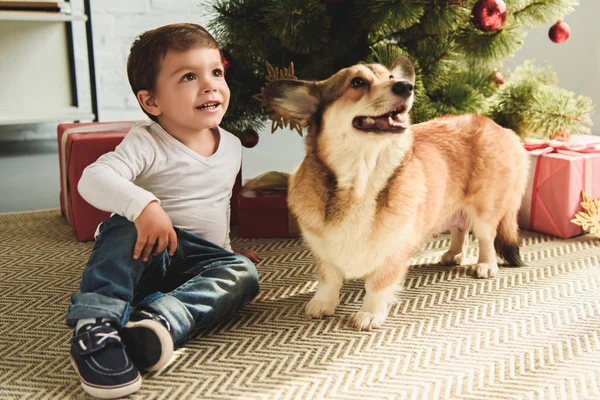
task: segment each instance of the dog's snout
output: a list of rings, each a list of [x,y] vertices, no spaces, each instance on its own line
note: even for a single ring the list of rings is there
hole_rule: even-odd
[[[397,81],[392,87],[392,91],[396,94],[403,97],[409,97],[414,89],[413,85],[409,82],[405,81]]]

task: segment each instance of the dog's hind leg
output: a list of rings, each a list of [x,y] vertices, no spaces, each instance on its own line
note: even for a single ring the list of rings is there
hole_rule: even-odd
[[[339,302],[339,292],[343,284],[344,277],[342,272],[336,267],[317,259],[318,286],[314,296],[308,303],[306,307],[306,313],[309,318],[321,318],[325,316],[333,315],[336,308]]]
[[[494,242],[498,223],[490,223],[489,219],[486,220],[477,215],[473,222],[473,229],[475,237],[478,239],[479,245],[479,256],[478,261],[474,269],[475,276],[479,278],[488,278],[496,276],[499,270],[497,262],[496,253],[494,246]]]
[[[441,256],[440,264],[445,265],[461,265],[464,257],[465,259],[467,244],[468,246],[468,235],[469,229],[467,228],[460,229],[456,227],[451,227],[451,241],[449,250]]]
[[[396,301],[396,294],[404,280],[408,267],[406,263],[406,259],[402,258],[401,260],[393,259],[386,262],[365,277],[365,295],[361,309],[353,318],[353,323],[357,330],[368,330],[382,326],[388,315],[391,305]]]
[[[501,256],[510,266],[524,266],[525,264],[520,255],[519,242],[519,233],[516,215],[517,211],[509,212],[500,220],[494,244],[497,254]]]

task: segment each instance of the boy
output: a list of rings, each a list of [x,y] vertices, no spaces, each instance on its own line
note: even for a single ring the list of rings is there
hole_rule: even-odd
[[[230,94],[225,78],[220,49],[213,37],[201,26],[193,24],[173,24],[143,33],[132,44],[127,64],[129,82],[143,110],[153,121],[135,126],[113,152],[104,155],[85,170],[78,186],[80,193],[91,205],[115,213],[99,226],[93,251],[83,273],[79,292],[72,297],[66,323],[75,330],[70,344],[72,364],[79,375],[83,389],[93,397],[112,398],[128,395],[140,389],[141,379],[138,370],[158,370],[167,364],[175,346],[182,345],[193,330],[210,324],[239,309],[256,296],[258,289],[257,272],[253,264],[260,258],[252,250],[234,254],[229,243],[229,203],[233,185],[241,163],[241,144],[236,137],[218,127],[227,108]]]

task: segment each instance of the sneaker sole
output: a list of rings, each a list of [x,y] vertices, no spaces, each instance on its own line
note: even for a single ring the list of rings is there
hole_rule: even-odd
[[[173,354],[173,341],[170,333],[163,325],[156,321],[152,320],[142,320],[134,322],[130,321],[125,325],[120,334],[129,356],[138,368],[147,371],[158,371],[168,364]],[[153,350],[160,353],[160,358],[156,361],[147,359],[148,352]]]
[[[126,396],[138,391],[141,388],[142,380],[141,376],[138,371],[137,377],[134,381],[118,386],[97,386],[85,381],[79,374],[79,371],[75,362],[71,356],[70,361],[78,376],[83,390],[90,395],[97,398],[108,399],[113,399]]]

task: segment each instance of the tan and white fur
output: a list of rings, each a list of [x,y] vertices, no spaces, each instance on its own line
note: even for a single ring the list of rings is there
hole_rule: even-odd
[[[390,69],[378,64],[360,64],[342,70],[323,81],[282,80],[271,83],[264,92],[266,100],[273,110],[308,127],[305,159],[291,176],[288,197],[289,207],[297,218],[304,238],[315,257],[319,283],[315,294],[306,307],[307,316],[316,318],[332,315],[338,305],[340,289],[345,279],[364,278],[365,294],[361,309],[352,320],[358,330],[381,327],[408,270],[407,260],[432,236],[451,228],[451,247],[441,258],[441,264],[461,264],[470,228],[479,242],[479,258],[473,269],[475,277],[483,278],[494,277],[498,272],[497,252],[511,265],[522,265],[518,244],[517,214],[526,185],[528,166],[527,155],[515,134],[485,117],[474,115],[450,116],[411,126],[409,114],[414,96],[415,73],[409,60],[401,56]]]

